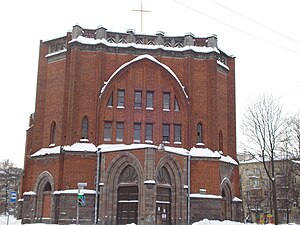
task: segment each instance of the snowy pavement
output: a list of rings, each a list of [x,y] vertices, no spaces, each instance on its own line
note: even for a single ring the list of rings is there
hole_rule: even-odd
[[[246,225],[243,223],[231,221],[226,221],[210,220],[204,219],[204,220],[191,224],[194,225]],[[0,225],[21,225],[21,220],[17,220],[13,217],[11,216],[10,215],[9,220],[7,224],[7,216],[4,216],[0,215]],[[46,225],[48,224],[40,223],[34,223],[34,225]],[[250,225],[259,225],[258,224],[253,224],[255,223],[251,224],[247,224]],[[300,225],[298,224],[288,224],[291,225]],[[135,225],[133,224],[128,224],[131,225]],[[53,225],[55,224],[50,224]]]

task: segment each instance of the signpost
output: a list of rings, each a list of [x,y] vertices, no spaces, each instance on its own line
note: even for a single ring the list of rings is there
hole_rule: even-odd
[[[87,186],[87,183],[79,183],[77,184],[78,188],[78,193],[76,202],[77,208],[76,224],[77,225],[78,225],[79,221],[79,207],[80,205],[83,206],[85,205],[85,198],[84,193],[80,193],[80,189],[81,190],[85,189],[83,188]]]
[[[17,192],[13,191],[10,193],[10,202],[12,203],[16,203],[17,199]]]

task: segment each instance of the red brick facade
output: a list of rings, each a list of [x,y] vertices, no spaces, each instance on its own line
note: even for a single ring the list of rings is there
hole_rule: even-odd
[[[77,211],[67,213],[60,210],[70,204],[60,201],[71,194],[65,190],[76,190],[78,181],[87,183],[86,190],[95,190],[95,179],[97,167],[96,150],[101,151],[99,180],[100,178],[99,213],[98,217],[101,224],[123,224],[119,216],[122,211],[124,201],[119,199],[119,191],[128,182],[137,187],[139,199],[130,203],[137,202],[138,212],[134,221],[140,225],[157,223],[161,220],[166,220],[168,224],[186,224],[189,217],[186,205],[191,204],[191,209],[196,208],[193,204],[205,205],[210,195],[221,196],[215,203],[217,205],[229,198],[239,197],[239,176],[236,162],[235,103],[235,59],[218,49],[216,37],[196,38],[191,34],[181,37],[167,37],[161,33],[151,36],[137,35],[130,31],[123,33],[108,32],[104,27],[93,30],[83,29],[77,25],[64,37],[40,43],[40,50],[35,111],[31,118],[26,141],[24,172],[21,190],[24,194],[23,213],[22,217],[24,222],[47,221],[42,215],[51,215],[50,222],[64,224],[72,221]],[[239,204],[230,204],[230,210],[218,205],[220,212],[205,216],[217,219],[240,219],[234,212],[238,210]],[[82,223],[93,224],[93,195],[88,195],[90,200],[85,207]],[[161,201],[159,190],[170,190],[177,197],[170,197],[170,201]],[[193,201],[185,196],[198,193],[200,189],[206,189],[207,196],[196,196]],[[152,125],[151,140],[146,140],[147,123]],[[141,93],[141,107],[134,107],[137,101],[136,92]],[[205,150],[218,156],[212,158],[200,155]],[[152,93],[152,107],[147,108],[148,92]],[[201,219],[204,215],[191,212],[193,216],[192,220]],[[124,93],[124,105],[118,105],[120,100],[119,91]],[[121,146],[125,143],[128,147],[111,150],[108,146]],[[48,197],[38,197],[50,192],[52,193],[51,205]],[[93,150],[83,149],[77,146],[94,146]],[[124,171],[128,171],[133,177],[124,178]],[[196,154],[189,154],[189,150],[195,146]],[[135,140],[134,131],[139,138]],[[167,213],[161,211],[165,206]],[[85,119],[87,126],[83,128]]]

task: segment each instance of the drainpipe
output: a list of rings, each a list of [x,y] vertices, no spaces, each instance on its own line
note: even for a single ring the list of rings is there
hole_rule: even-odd
[[[190,225],[190,166],[191,160],[191,156],[189,153],[188,158],[188,166],[187,171],[188,175],[187,173],[188,178],[187,176],[188,188],[188,194],[187,199],[188,203],[187,210],[187,225]]]
[[[98,224],[98,220],[99,214],[98,215],[99,203],[99,181],[100,167],[99,169],[100,165],[100,156],[101,152],[99,151],[101,150],[100,147],[97,151],[97,158],[96,173],[96,177],[95,192],[96,190],[95,197],[95,211],[94,224],[96,225]]]

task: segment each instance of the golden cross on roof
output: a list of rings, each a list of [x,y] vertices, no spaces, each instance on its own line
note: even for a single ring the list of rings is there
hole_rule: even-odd
[[[141,14],[141,33],[143,30],[143,13],[146,12],[150,12],[152,11],[145,10],[143,9],[142,2],[141,3],[141,8],[136,10],[131,10],[133,11],[142,13]]]

